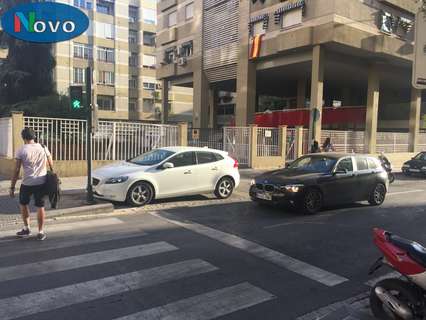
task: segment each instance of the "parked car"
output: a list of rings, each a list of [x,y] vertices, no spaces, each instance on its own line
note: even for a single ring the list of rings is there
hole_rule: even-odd
[[[93,182],[95,197],[126,203],[133,206],[142,206],[148,204],[154,199],[158,199],[212,192],[219,198],[226,198],[230,197],[234,189],[239,185],[240,179],[238,168],[238,161],[228,156],[227,152],[205,148],[181,147],[168,147],[154,150],[129,160],[99,168],[93,172]]]
[[[402,171],[405,175],[418,174],[426,175],[426,152],[421,152],[418,154],[410,160],[404,163],[402,167]]]
[[[305,213],[313,214],[320,210],[324,205],[335,205],[367,200],[372,205],[381,205],[384,201],[389,185],[388,177],[379,160],[371,156],[363,155],[332,153],[318,153],[304,156],[296,160],[286,168],[265,173],[252,180],[249,193],[252,200],[256,202],[267,203],[281,203],[292,204]]]

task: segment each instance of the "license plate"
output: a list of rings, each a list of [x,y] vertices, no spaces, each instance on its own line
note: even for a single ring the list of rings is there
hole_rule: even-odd
[[[264,200],[270,201],[272,200],[272,196],[269,194],[261,192],[257,192],[256,195],[257,198]]]
[[[420,169],[409,169],[410,172],[414,172],[419,173],[420,171]]]

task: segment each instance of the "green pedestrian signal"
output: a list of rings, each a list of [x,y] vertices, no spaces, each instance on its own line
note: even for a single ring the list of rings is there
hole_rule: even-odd
[[[70,86],[70,93],[71,107],[74,111],[75,110],[83,108],[83,87],[81,86]]]

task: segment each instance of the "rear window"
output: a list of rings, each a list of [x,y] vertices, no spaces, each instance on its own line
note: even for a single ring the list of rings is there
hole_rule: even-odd
[[[363,157],[356,157],[357,169],[359,171],[364,170],[368,170],[368,165],[367,158]]]
[[[211,152],[197,152],[198,164],[202,164],[214,162],[218,161],[216,154]]]
[[[372,158],[367,158],[368,166],[369,169],[377,169],[379,167],[376,161]]]

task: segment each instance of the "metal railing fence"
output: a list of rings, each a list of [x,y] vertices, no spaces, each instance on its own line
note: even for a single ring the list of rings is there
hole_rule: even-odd
[[[409,152],[409,132],[377,132],[376,146],[377,152],[393,153],[404,152]]]
[[[99,121],[96,129],[93,134],[92,145],[92,160],[125,160],[159,147],[174,146],[178,144],[178,127],[176,126],[126,122],[106,121]],[[87,121],[83,120],[52,118],[28,117],[24,117],[24,126],[33,128],[36,133],[38,141],[47,146],[51,153],[54,160],[87,160],[86,147]]]
[[[279,128],[267,128],[257,127],[257,156],[263,157],[272,156],[279,156]]]
[[[188,128],[188,145],[195,147],[206,147],[219,150],[223,150],[224,129],[205,128],[200,129],[198,128]]]
[[[327,139],[325,138],[330,138],[336,152],[353,153],[364,153],[364,132],[360,131],[349,131],[327,130],[322,130],[322,141],[320,141],[320,145]]]
[[[294,128],[289,128],[287,129],[286,154],[286,160],[290,161],[294,161],[296,158],[297,157],[296,152],[296,129]]]
[[[10,118],[0,118],[0,157],[5,157],[12,158],[13,156],[12,135],[12,119]]]

